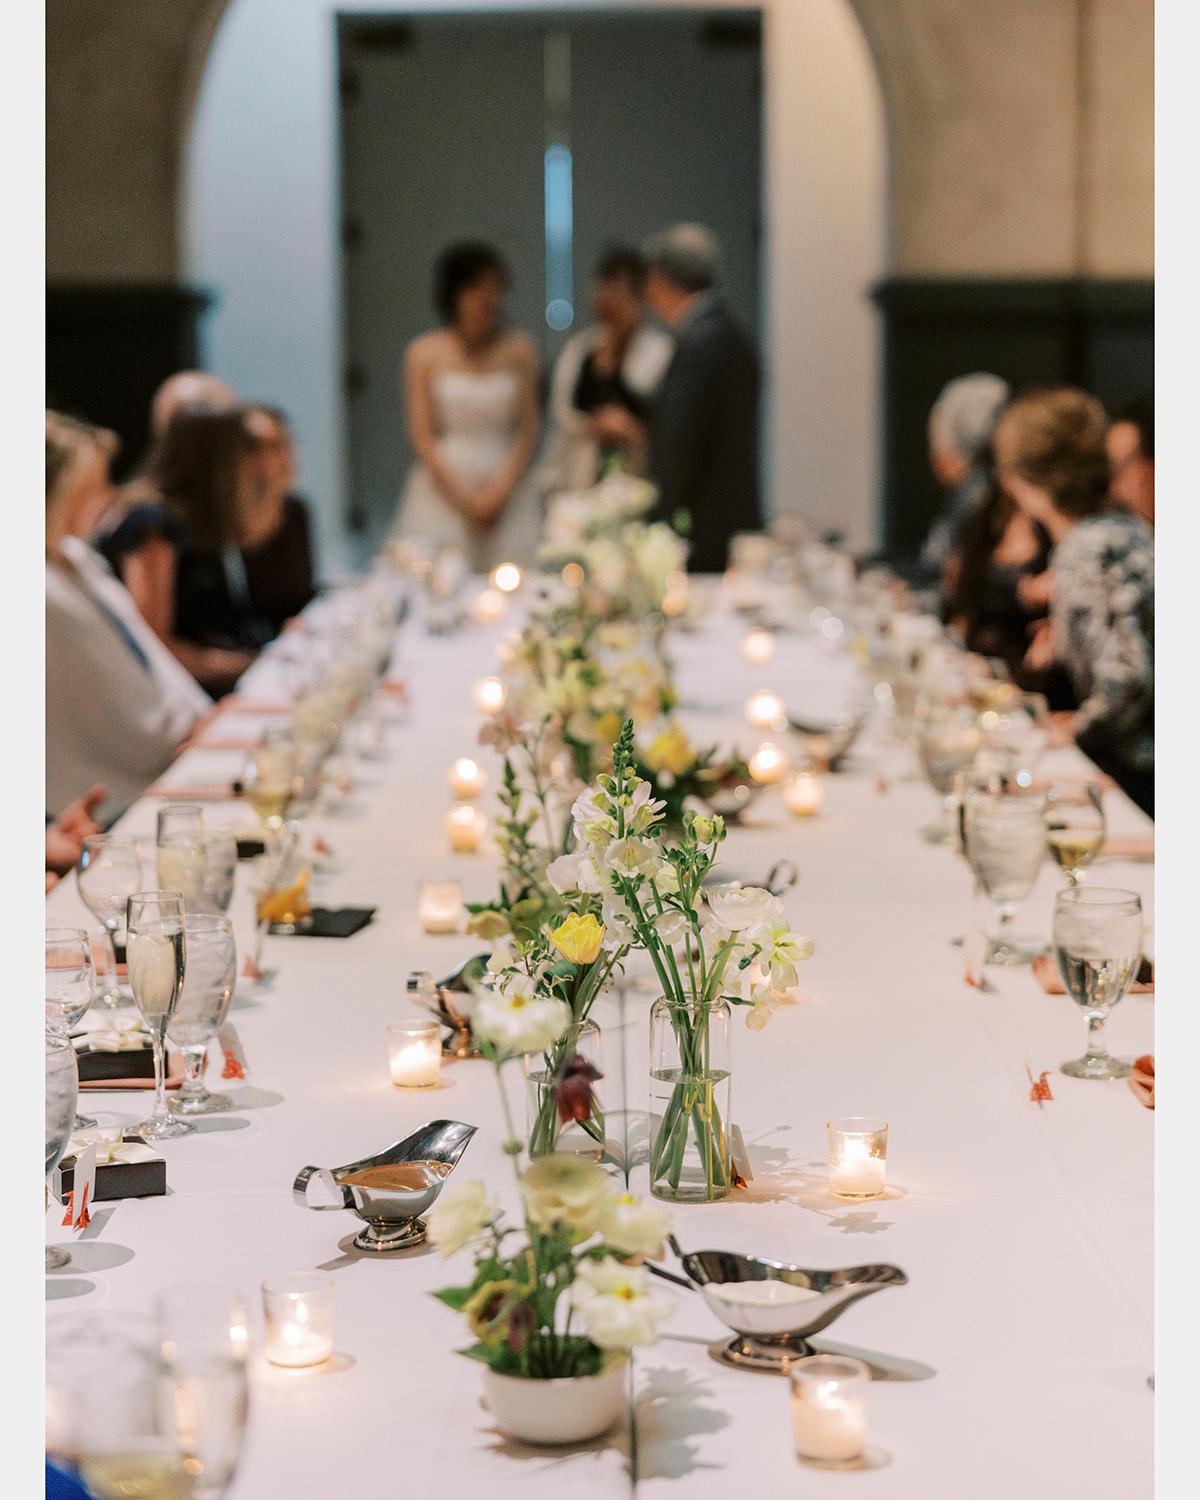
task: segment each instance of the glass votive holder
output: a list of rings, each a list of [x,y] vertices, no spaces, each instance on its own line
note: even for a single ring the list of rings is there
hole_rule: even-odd
[[[501,680],[493,675],[476,680],[471,686],[471,697],[476,708],[489,715],[498,713],[507,700],[507,688]]]
[[[772,742],[763,742],[749,759],[748,766],[751,778],[758,784],[764,786],[778,783],[786,775],[790,764],[787,752]]]
[[[486,770],[475,760],[469,757],[460,757],[453,764],[447,774],[447,781],[456,798],[469,799],[480,796],[486,788],[488,779]]]
[[[445,829],[451,850],[455,852],[477,852],[482,844],[487,825],[487,819],[481,810],[469,802],[458,802],[448,811],[445,821]]]
[[[827,1127],[830,1190],[834,1196],[857,1201],[881,1197],[885,1189],[888,1125],[886,1121],[869,1118],[849,1117],[830,1121]]]
[[[829,1354],[817,1354],[789,1363],[788,1370],[794,1438],[797,1457],[811,1467],[840,1468],[854,1466],[861,1461],[866,1437],[866,1387],[871,1377],[869,1367],[859,1359]]]
[[[332,1356],[333,1282],[330,1277],[314,1272],[288,1272],[269,1277],[262,1284],[266,1355],[269,1363],[290,1368],[299,1368],[322,1364]]]
[[[765,729],[783,730],[787,727],[786,705],[783,699],[776,693],[768,689],[763,689],[753,694],[747,701],[745,707],[746,718],[752,726]]]
[[[783,801],[789,812],[798,817],[813,817],[820,809],[824,800],[824,787],[820,778],[809,771],[801,771],[784,783],[782,790]]]
[[[775,649],[775,640],[770,632],[759,626],[747,632],[743,638],[741,646],[741,652],[745,660],[752,665],[765,665],[773,657]]]
[[[460,882],[456,881],[439,882],[420,882],[418,902],[418,914],[423,932],[430,934],[456,933],[460,928],[463,912]]]
[[[489,588],[482,591],[476,598],[473,608],[474,617],[481,623],[493,624],[503,620],[508,610],[508,601],[504,593],[498,591],[494,588]]]
[[[390,1074],[393,1085],[402,1088],[420,1088],[433,1087],[438,1084],[442,1049],[440,1023],[436,1020],[415,1019],[392,1024],[387,1027]]]

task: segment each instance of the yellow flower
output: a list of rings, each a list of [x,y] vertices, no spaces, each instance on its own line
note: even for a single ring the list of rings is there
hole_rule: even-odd
[[[593,729],[594,740],[597,744],[606,745],[611,745],[619,736],[623,721],[622,716],[610,710],[597,719]]]
[[[656,737],[645,752],[644,757],[645,764],[655,772],[668,771],[676,776],[683,774],[695,761],[695,753],[682,729],[674,723],[669,729]]]
[[[550,940],[569,961],[580,965],[590,964],[598,957],[605,934],[605,926],[592,914],[583,915],[573,914],[565,919],[561,925],[550,933]]]

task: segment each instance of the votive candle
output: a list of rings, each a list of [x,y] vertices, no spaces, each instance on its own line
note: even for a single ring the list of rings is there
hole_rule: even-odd
[[[819,777],[806,770],[798,773],[787,781],[782,788],[782,795],[785,806],[794,815],[800,817],[812,817],[821,809],[824,798],[824,787]]]
[[[746,702],[745,712],[748,722],[755,727],[781,729],[787,726],[786,707],[783,699],[776,693],[768,689],[763,689],[752,695]]]
[[[870,1377],[868,1365],[851,1357],[817,1354],[793,1362],[788,1365],[794,1438],[797,1456],[812,1466],[836,1468],[854,1464],[861,1459],[866,1435],[866,1387]]]
[[[455,852],[478,852],[486,830],[486,818],[480,810],[469,802],[458,802],[447,812],[445,826],[451,849]]]
[[[457,797],[469,799],[480,795],[486,788],[488,779],[486,771],[471,757],[461,757],[454,762],[447,775],[448,784]]]
[[[747,632],[743,638],[741,648],[744,659],[752,665],[763,665],[770,661],[773,656],[775,648],[774,638],[770,632],[761,628],[756,628]]]
[[[267,1360],[273,1364],[293,1368],[306,1367],[324,1363],[332,1354],[333,1281],[329,1277],[313,1272],[291,1272],[269,1277],[262,1283]]]
[[[830,1121],[827,1127],[830,1189],[835,1196],[858,1200],[876,1198],[882,1195],[885,1187],[888,1128],[887,1122],[875,1119],[854,1117]]]
[[[760,785],[769,785],[779,782],[787,772],[789,765],[789,760],[786,752],[771,742],[763,742],[747,762],[751,778]]]
[[[519,567],[511,563],[502,563],[495,568],[490,576],[492,588],[503,593],[513,593],[520,587],[522,580],[522,574]]]
[[[486,624],[498,623],[506,616],[508,609],[508,602],[504,594],[493,588],[482,590],[474,601],[473,613],[477,621]]]
[[[498,677],[490,676],[474,681],[471,690],[472,700],[476,708],[489,715],[497,713],[503,707],[507,697],[507,687]]]
[[[441,882],[422,882],[419,887],[418,912],[423,932],[431,934],[458,932],[463,912],[460,883],[456,881]]]
[[[390,1074],[393,1086],[405,1088],[421,1088],[437,1086],[442,1050],[440,1024],[435,1020],[412,1020],[389,1025],[387,1029]]]

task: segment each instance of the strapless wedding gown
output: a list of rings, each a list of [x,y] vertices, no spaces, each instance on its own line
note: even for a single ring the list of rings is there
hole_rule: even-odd
[[[432,396],[439,454],[448,467],[467,484],[479,485],[496,476],[516,440],[521,390],[520,376],[512,370],[483,373],[447,370],[433,376]],[[445,499],[425,464],[417,461],[410,472],[391,535],[459,546],[473,571],[485,573],[504,560],[526,565],[531,561],[540,535],[540,508],[537,493],[528,473],[517,482],[494,528],[482,532]]]

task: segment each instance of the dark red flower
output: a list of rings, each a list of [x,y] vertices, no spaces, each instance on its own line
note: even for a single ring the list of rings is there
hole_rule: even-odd
[[[557,1113],[561,1122],[589,1120],[595,1110],[596,1102],[592,1084],[603,1076],[582,1054],[576,1053],[568,1057],[559,1069],[555,1082],[554,1090]]]

